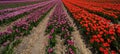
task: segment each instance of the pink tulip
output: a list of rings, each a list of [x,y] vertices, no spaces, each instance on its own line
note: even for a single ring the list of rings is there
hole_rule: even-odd
[[[70,48],[69,49],[70,54],[74,54],[73,50]]]
[[[51,31],[52,34],[54,31],[54,27]]]
[[[64,31],[64,27],[62,27],[62,31]]]
[[[15,39],[19,39],[21,37],[17,36],[16,35]]]
[[[54,38],[52,36],[48,36],[49,40],[50,39]]]
[[[52,47],[51,49],[50,47],[48,50],[49,53],[52,53],[53,51]]]
[[[16,32],[19,33],[19,31],[20,30],[16,29]]]
[[[8,42],[4,42],[3,45],[4,46],[8,45],[10,42],[11,41],[6,41]]]
[[[70,45],[74,45],[74,42],[71,40],[67,40],[68,44]]]

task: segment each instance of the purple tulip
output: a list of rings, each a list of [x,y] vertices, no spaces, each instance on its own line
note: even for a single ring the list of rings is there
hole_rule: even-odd
[[[75,54],[71,48],[69,48],[69,50],[70,54]]]
[[[4,46],[8,45],[10,42],[11,41],[6,41],[8,42],[4,42],[3,45]]]
[[[53,51],[52,47],[51,49],[50,47],[48,50],[48,53],[52,53]]]
[[[74,42],[71,40],[67,40],[68,44],[70,45],[74,45]]]
[[[17,36],[16,35],[15,39],[19,39],[21,37]]]
[[[54,27],[51,31],[52,34],[54,31]]]
[[[6,20],[9,19],[13,17],[25,13],[25,12],[30,12],[31,10],[38,8],[38,7],[41,7],[46,5],[54,1],[53,0],[52,1],[48,1],[48,2],[42,2],[42,3],[39,3],[31,6],[33,6],[27,7],[28,8],[24,7],[24,9],[23,8],[21,9],[21,8],[18,8],[18,10],[17,11],[13,11],[14,12],[6,13],[6,14],[0,15],[0,21],[4,20],[4,19]],[[0,13],[4,13],[4,11],[7,11],[7,10],[0,10]],[[17,9],[17,8],[16,8]],[[9,10],[9,9],[8,10]],[[43,12],[44,12],[44,11]]]
[[[24,33],[19,31],[18,28],[22,28],[26,30],[28,30],[28,29],[31,26],[31,22],[35,22],[38,21],[41,18],[41,15],[42,15],[47,12],[50,8],[54,6],[55,2],[52,2],[56,0],[52,0],[52,1],[45,3],[46,4],[49,3],[49,5],[44,6],[43,8],[41,8],[41,9],[37,10],[34,12],[23,18],[22,18],[19,20],[13,23],[13,24],[11,28],[7,28],[6,31],[0,32],[0,37],[5,36],[5,35],[10,35],[10,33],[12,33],[12,31],[14,31],[13,27],[16,27],[16,30],[15,31],[21,34],[20,35],[23,35]],[[42,5],[38,5],[38,6],[42,6]],[[14,14],[10,14],[15,16]],[[24,10],[21,10],[21,11],[24,11]],[[41,13],[41,11],[44,11]],[[1,16],[0,19],[1,19]],[[43,13],[43,12],[45,12]],[[44,4],[43,4],[44,5]],[[17,13],[17,12],[16,12]]]
[[[48,36],[49,39],[52,39],[54,37],[52,36]]]

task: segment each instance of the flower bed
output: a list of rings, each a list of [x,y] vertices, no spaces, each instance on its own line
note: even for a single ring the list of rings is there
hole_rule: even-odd
[[[120,39],[119,41],[120,35],[119,37],[120,31],[119,33],[120,29],[119,31],[120,26],[119,28],[120,25],[118,24],[111,24],[111,22],[94,14],[89,13],[86,11],[76,6],[73,6],[75,5],[69,3],[65,0],[63,0],[64,3],[68,10],[68,13],[69,11],[72,17],[73,15],[73,20],[74,18],[75,22],[83,36],[84,39],[86,43],[92,47],[92,50],[91,51],[95,54],[107,54],[111,53],[113,54],[120,53],[120,41],[119,43]]]
[[[41,2],[36,4],[32,4],[30,5],[24,6],[13,8],[9,8],[1,10],[0,9],[0,14],[8,12],[16,11],[22,9],[23,9],[27,8],[25,9],[33,7],[37,5],[41,5],[52,1],[47,1],[45,2]]]
[[[22,36],[30,34],[30,32],[33,28],[34,27],[38,25],[39,23],[45,16],[48,12],[49,10],[50,12],[50,10],[54,5],[56,3],[51,3],[53,4],[47,5],[41,9],[33,13],[30,14],[32,15],[27,16],[27,18],[19,20],[20,21],[15,22],[12,28],[11,27],[6,30],[7,31],[1,32],[0,33],[0,46],[5,46],[5,49],[8,49],[6,50],[5,51],[4,54],[8,54],[12,51],[9,51],[13,49],[14,48],[10,49],[8,48],[10,47],[12,46],[10,46],[13,41],[16,40],[16,37],[22,37]],[[7,41],[7,45],[6,43]]]
[[[23,9],[22,9],[18,11],[13,12],[5,14],[6,15],[0,15],[0,25],[7,24],[16,20],[24,16],[29,14],[30,13],[34,10],[39,9],[39,8],[44,6],[47,5],[53,1],[51,1],[44,3],[45,4],[41,3],[40,3],[35,6]],[[42,4],[44,5],[41,5]]]
[[[68,2],[70,3],[84,9],[90,12],[91,13],[93,13],[103,17],[107,19],[112,21],[114,23],[118,23],[120,12],[117,12],[106,10],[100,7],[95,7],[88,4],[85,4],[85,2],[78,1],[76,0],[77,1],[73,0],[75,2],[69,1]]]
[[[46,54],[55,54],[56,52],[55,53],[56,48],[55,47],[57,42],[56,37],[56,36],[60,36],[62,41],[63,39],[64,41],[63,40],[64,44],[63,44],[66,48],[66,50],[64,52],[67,54],[76,54],[76,47],[74,45],[74,41],[73,43],[71,32],[72,34],[73,28],[70,23],[68,19],[66,14],[62,8],[62,4],[60,0],[57,2],[59,2],[56,7],[53,13],[50,17],[49,21],[47,25],[46,33],[49,34],[48,38],[49,38],[48,42],[48,46],[46,48]]]

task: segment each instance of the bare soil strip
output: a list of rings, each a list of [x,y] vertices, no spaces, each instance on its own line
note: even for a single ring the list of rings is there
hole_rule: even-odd
[[[73,33],[72,31],[72,35],[75,43],[75,47],[77,48],[77,54],[92,54],[90,50],[87,48],[86,47],[85,42],[84,44],[82,37],[81,39],[82,35],[80,35],[79,31],[78,31],[76,26],[75,25],[75,24],[72,19],[68,14],[66,15],[68,15],[68,19],[70,20],[72,27],[73,25],[74,31]],[[63,7],[66,12],[67,13],[67,12],[66,8],[63,6]]]
[[[62,41],[60,36],[56,36],[57,43],[55,48],[56,48],[55,52],[57,53],[55,54],[65,54],[65,51],[66,49],[64,45],[64,44],[63,40],[64,41],[63,39]]]
[[[31,31],[31,34],[23,38],[22,43],[19,44],[15,49],[15,54],[45,54],[45,50],[46,44],[48,40],[48,36],[46,34],[45,36],[45,31],[49,18],[49,17],[53,11],[55,9],[53,8],[50,12],[45,18],[45,19],[42,20],[38,26]]]

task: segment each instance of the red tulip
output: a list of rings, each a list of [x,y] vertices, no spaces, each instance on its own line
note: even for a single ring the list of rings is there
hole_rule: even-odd
[[[103,46],[108,47],[110,46],[109,43],[105,42],[107,43],[103,43]]]
[[[101,47],[98,49],[102,52],[104,52],[104,48],[102,47]]]

